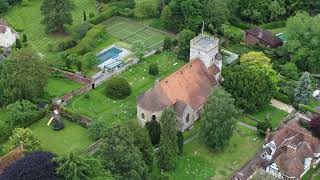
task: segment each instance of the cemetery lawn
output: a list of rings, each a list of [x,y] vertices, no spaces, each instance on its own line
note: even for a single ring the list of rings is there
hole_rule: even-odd
[[[41,23],[43,17],[41,14],[40,7],[42,3],[42,0],[31,0],[33,1],[28,1],[19,5],[12,6],[7,13],[5,13],[3,18],[11,25],[12,25],[15,30],[21,32],[20,34],[27,34],[29,43],[31,43],[32,47],[43,54],[48,54],[48,44],[55,43],[65,38],[65,36],[60,37],[56,36],[50,36],[45,33],[45,27]],[[72,14],[73,16],[73,23],[72,27],[79,24],[83,23],[83,10],[87,10],[86,11],[88,15],[91,11],[96,14],[95,4],[96,6],[95,0],[73,0],[75,7]]]
[[[65,126],[63,130],[57,131],[52,130],[50,126],[48,128],[47,123],[51,117],[48,116],[36,122],[29,127],[38,138],[40,139],[42,148],[45,150],[51,151],[60,155],[79,150],[86,150],[93,142],[89,137],[87,129],[77,124],[64,119],[64,124]]]
[[[251,116],[259,121],[264,121],[267,115],[269,115],[271,120],[271,122],[274,128],[277,127],[284,117],[285,117],[289,114],[287,112],[280,110],[270,105],[267,106],[267,107],[263,109],[258,112],[254,113],[251,113],[250,116]]]
[[[191,180],[195,179],[199,180],[212,179],[230,179],[234,172],[243,166],[247,161],[251,159],[256,152],[260,149],[263,143],[263,139],[256,137],[256,132],[244,127],[238,125],[237,129],[234,133],[233,137],[231,138],[230,143],[223,151],[219,152],[213,152],[208,149],[199,138],[195,139],[191,142],[185,145],[184,148],[183,156],[178,158],[176,170],[164,174],[168,175],[169,179],[178,179]],[[156,167],[152,175],[155,177],[160,177],[160,170]]]
[[[136,117],[136,98],[143,92],[153,86],[157,77],[148,74],[148,68],[151,63],[157,62],[159,66],[159,71],[161,79],[169,75],[177,70],[187,62],[177,59],[173,53],[167,52],[152,56],[148,58],[142,62],[129,68],[124,72],[119,75],[126,79],[130,84],[132,88],[132,94],[125,99],[121,100],[112,100],[106,97],[105,92],[105,84],[103,84],[96,89],[89,92],[88,95],[82,95],[75,97],[68,103],[67,107],[76,113],[79,113],[94,119],[102,119],[106,121],[110,126],[117,122],[122,122],[126,120],[130,120]]]
[[[58,78],[50,77],[48,80],[48,84],[45,88],[45,99],[51,100],[51,99],[62,96],[67,93],[71,92],[80,88],[82,85],[73,81],[69,80],[65,78]]]

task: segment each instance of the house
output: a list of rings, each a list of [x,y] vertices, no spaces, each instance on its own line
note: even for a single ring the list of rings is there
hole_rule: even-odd
[[[18,35],[16,31],[8,25],[5,21],[1,20],[0,21],[0,48],[5,48],[5,49],[9,48],[15,43],[17,38],[18,38]]]
[[[246,44],[251,45],[261,44],[267,47],[273,48],[277,48],[282,46],[283,44],[282,40],[278,37],[273,35],[273,33],[267,30],[262,29],[258,27],[256,27],[245,31],[245,36],[244,40]]]
[[[172,74],[161,81],[157,81],[153,87],[137,97],[137,115],[140,125],[144,126],[146,122],[153,120],[159,121],[162,111],[169,107],[173,107],[175,109],[177,118],[177,128],[182,131],[187,129],[192,126],[194,122],[198,119],[201,111],[208,97],[211,93],[214,87],[218,85],[221,79],[222,59],[219,53],[219,40],[211,36],[202,34],[190,41],[190,62]]]
[[[279,179],[300,180],[305,173],[312,168],[315,168],[318,164],[320,160],[320,141],[316,138],[311,135],[308,131],[300,126],[297,121],[293,121],[286,125],[276,132],[270,139],[268,138],[261,151],[239,171],[234,175],[233,180],[243,180],[250,179],[255,172],[259,169],[263,169],[267,173],[268,173]]]

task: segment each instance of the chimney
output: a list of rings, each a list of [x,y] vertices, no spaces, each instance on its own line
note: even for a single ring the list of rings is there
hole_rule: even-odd
[[[263,32],[261,28],[259,31],[259,33],[258,37],[261,39],[263,35]]]
[[[287,154],[290,158],[294,158],[296,155],[296,146],[292,144],[289,144],[287,147]]]

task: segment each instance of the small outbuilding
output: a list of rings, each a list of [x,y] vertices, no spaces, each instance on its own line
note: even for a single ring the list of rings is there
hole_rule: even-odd
[[[0,20],[0,48],[9,48],[15,43],[18,36],[17,32],[7,24],[4,20]]]
[[[267,30],[259,28],[260,27],[256,27],[245,31],[245,36],[244,40],[246,44],[251,45],[261,44],[267,47],[273,48],[277,48],[282,46],[283,45],[283,41],[278,37],[276,36],[271,32]]]

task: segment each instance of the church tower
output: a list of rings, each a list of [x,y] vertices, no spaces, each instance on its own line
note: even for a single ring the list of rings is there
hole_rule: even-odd
[[[222,59],[220,54],[219,53],[219,39],[212,36],[208,35],[202,33],[190,41],[190,62],[193,60],[198,58],[203,62],[207,69],[215,65],[219,70],[221,73],[222,67]],[[220,77],[220,72],[218,76]]]

